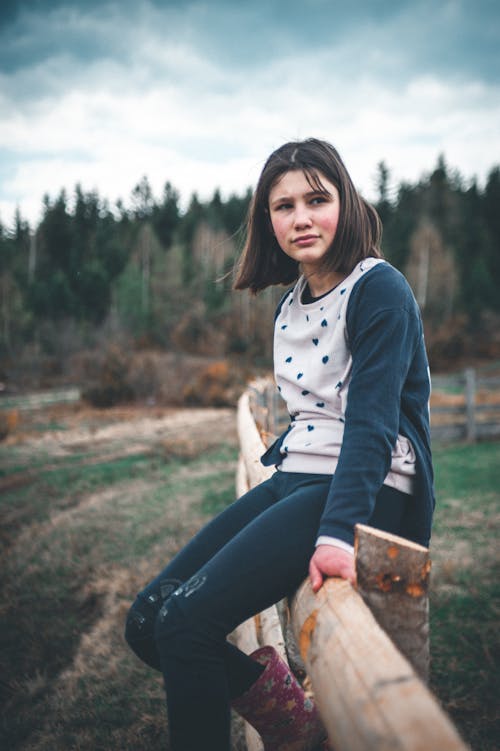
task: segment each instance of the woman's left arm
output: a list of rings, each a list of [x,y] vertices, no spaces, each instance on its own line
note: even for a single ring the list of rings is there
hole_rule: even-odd
[[[393,450],[399,430],[401,393],[416,350],[422,337],[422,328],[418,308],[408,284],[399,272],[389,266],[389,273],[379,273],[375,270],[364,278],[358,289],[352,293],[348,308],[347,329],[352,359],[352,369],[347,400],[343,441],[340,455],[318,531],[318,536],[325,535],[353,545],[355,523],[367,523],[373,511],[376,496],[390,468]],[[336,552],[321,550],[325,546],[319,545],[311,561],[313,568],[317,567],[324,575],[336,575],[351,579],[355,559],[350,556],[352,566],[348,570],[343,556]],[[350,571],[348,576],[343,575],[346,570]]]

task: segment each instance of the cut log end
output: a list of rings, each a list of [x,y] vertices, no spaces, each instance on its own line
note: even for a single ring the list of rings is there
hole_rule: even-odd
[[[364,525],[357,525],[355,541],[357,584],[358,591],[378,622],[425,682],[428,678],[429,668],[428,591],[431,564],[428,549],[404,538]]]
[[[355,548],[357,577],[360,587],[365,590],[377,590],[383,592],[406,593],[410,598],[423,597],[427,595],[431,565],[428,549],[407,539],[364,525],[357,524],[355,534]]]
[[[393,543],[396,547],[401,546],[405,548],[410,549],[424,553],[429,553],[428,548],[406,538],[363,524],[356,524],[356,530],[359,536],[369,535],[370,539],[379,538],[388,544]]]

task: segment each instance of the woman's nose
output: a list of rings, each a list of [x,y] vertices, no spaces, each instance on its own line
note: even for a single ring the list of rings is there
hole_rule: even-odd
[[[310,227],[312,223],[310,213],[307,206],[296,205],[295,209],[294,222],[295,227]]]

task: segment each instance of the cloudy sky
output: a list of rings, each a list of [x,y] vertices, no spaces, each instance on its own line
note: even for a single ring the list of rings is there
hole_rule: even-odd
[[[314,135],[332,141],[340,150],[357,185],[368,198],[374,197],[376,166],[383,159],[391,170],[393,185],[404,179],[412,181],[433,168],[440,153],[467,178],[477,177],[481,183],[492,166],[500,163],[500,2],[491,0],[181,0],[2,0],[0,7],[0,221],[9,226],[16,206],[31,223],[39,219],[43,194],[55,197],[63,186],[71,193],[78,182],[86,190],[96,189],[113,204],[120,197],[128,204],[132,188],[146,174],[158,198],[167,179],[180,191],[184,205],[194,190],[205,199],[219,186],[224,197],[254,184],[267,154],[285,141]]]

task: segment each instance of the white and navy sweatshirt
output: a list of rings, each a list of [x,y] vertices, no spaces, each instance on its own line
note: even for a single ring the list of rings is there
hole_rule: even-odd
[[[329,293],[312,302],[303,302],[307,281],[303,276],[279,304],[275,324],[274,357],[276,384],[287,405],[291,420],[289,428],[261,459],[265,465],[276,464],[282,471],[333,474],[332,483],[318,532],[318,542],[338,541],[352,546],[355,523],[368,521],[373,511],[376,496],[383,483],[413,496],[403,535],[427,546],[434,503],[430,449],[428,405],[430,386],[420,313],[411,289],[403,276],[388,263],[380,259],[368,258],[359,263],[345,280]]]

